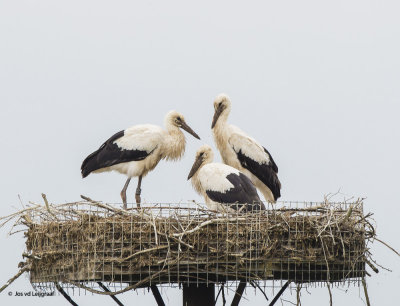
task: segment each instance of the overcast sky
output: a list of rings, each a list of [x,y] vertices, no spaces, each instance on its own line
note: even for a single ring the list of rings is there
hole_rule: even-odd
[[[279,167],[279,176],[282,183],[282,200],[322,200],[325,194],[341,190],[342,196],[366,197],[365,211],[374,213],[379,237],[400,251],[399,209],[400,103],[400,1],[347,0],[327,1],[188,1],[10,1],[0,0],[0,60],[1,196],[0,215],[10,214],[20,208],[18,193],[25,204],[29,201],[42,202],[40,194],[44,191],[52,204],[78,200],[80,194],[112,203],[121,202],[119,194],[126,177],[116,173],[92,175],[82,181],[80,170],[82,160],[115,132],[139,123],[163,124],[164,114],[172,108],[182,112],[191,126],[201,137],[201,142],[187,134],[187,151],[180,163],[163,162],[142,181],[142,199],[149,202],[170,202],[194,199],[201,200],[186,179],[198,147],[205,142],[214,146],[210,128],[213,112],[212,99],[221,92],[229,94],[233,103],[230,121],[254,137],[270,151]],[[400,258],[377,243],[371,248],[377,261],[394,271],[383,271],[367,279],[372,305],[391,305],[400,299]],[[6,236],[10,227],[0,230],[0,285],[15,273],[25,245],[22,235]],[[62,297],[21,298],[8,296],[8,292],[32,290],[27,276],[23,276],[0,295],[1,305],[69,305]],[[364,305],[362,289],[354,287],[333,290],[335,305]],[[303,292],[303,305],[329,305],[328,291],[324,286]],[[123,294],[120,299],[127,303],[155,303],[152,294],[141,292]],[[73,297],[79,305],[111,305],[109,297],[82,295]],[[249,289],[242,305],[265,305],[264,296]],[[163,289],[162,294],[170,305],[181,303],[181,292],[177,289]],[[136,179],[128,190],[128,200],[133,202]],[[288,291],[283,298],[295,301],[295,294]]]

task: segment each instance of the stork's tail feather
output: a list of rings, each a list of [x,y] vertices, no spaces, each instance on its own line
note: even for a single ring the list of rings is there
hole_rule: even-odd
[[[276,191],[273,194],[275,202],[274,200],[274,204],[278,199],[279,198],[281,197],[281,191],[280,193],[281,187],[281,183],[278,177],[276,175],[276,183],[275,181],[276,186],[274,191]]]
[[[93,152],[93,153],[86,157],[81,166],[81,170],[82,178],[84,178],[88,176],[92,171],[97,170],[97,165],[95,155],[96,157],[97,151]]]
[[[85,169],[81,169],[82,178],[84,178],[88,176],[88,175],[92,172]]]

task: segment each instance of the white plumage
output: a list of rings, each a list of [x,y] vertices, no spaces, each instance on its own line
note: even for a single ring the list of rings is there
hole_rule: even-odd
[[[126,208],[126,190],[132,177],[138,177],[138,185],[136,191],[136,202],[140,204],[141,183],[142,177],[155,168],[161,159],[174,160],[180,159],[184,153],[186,144],[185,137],[180,128],[185,130],[196,138],[200,139],[198,135],[187,125],[183,116],[179,113],[175,111],[170,111],[165,118],[165,130],[157,126],[148,124],[134,126],[117,133],[110,138],[97,150],[88,156],[83,162],[81,168],[82,176],[85,177],[91,173],[96,173],[114,170],[129,176],[120,195]]]
[[[194,188],[199,194],[203,196],[209,209],[217,211],[233,211],[238,208],[242,211],[260,210],[265,208],[258,196],[255,188],[248,177],[236,169],[227,165],[218,163],[212,163],[213,159],[213,153],[211,147],[205,145],[200,147],[196,154],[196,158],[188,177],[191,181]]]
[[[231,109],[231,101],[227,95],[221,93],[214,101],[214,105],[215,113],[213,118],[212,127],[213,134],[216,145],[220,153],[224,163],[233,167],[241,171],[249,177],[253,183],[261,192],[266,200],[273,203],[280,197],[280,193],[281,185],[277,175],[278,168],[269,152],[253,138],[247,135],[237,127],[226,123]]]
[[[129,151],[136,151],[145,152],[144,154],[148,154],[147,158],[140,160],[134,160],[125,162],[121,162],[108,167],[101,168],[97,170],[92,171],[93,173],[97,173],[114,170],[120,173],[125,174],[130,177],[146,176],[148,172],[154,169],[158,163],[164,156],[166,151],[164,147],[165,145],[163,140],[168,132],[157,126],[148,124],[131,127],[125,130],[124,135],[113,142],[119,149]],[[180,137],[177,135],[180,139],[175,143],[185,145],[185,139],[183,135]],[[174,151],[183,154],[184,149],[180,148]]]

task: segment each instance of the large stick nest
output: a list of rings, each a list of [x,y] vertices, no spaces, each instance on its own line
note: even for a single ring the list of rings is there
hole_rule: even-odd
[[[187,205],[157,205],[125,210],[88,199],[80,202],[55,205],[35,206],[20,212],[20,223],[25,227],[26,245],[25,261],[22,265],[28,268],[32,283],[49,283],[58,282],[80,286],[88,282],[106,281],[127,283],[129,289],[162,283],[223,282],[234,280],[252,281],[274,279],[288,279],[300,283],[325,281],[334,282],[359,279],[365,276],[365,262],[369,263],[368,242],[375,237],[375,231],[370,221],[370,214],[364,215],[362,202],[346,203],[283,204],[281,209],[274,208],[255,213],[219,213],[211,212],[195,204]]]

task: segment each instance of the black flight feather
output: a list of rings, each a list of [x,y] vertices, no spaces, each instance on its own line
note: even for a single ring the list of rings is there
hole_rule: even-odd
[[[210,199],[216,202],[224,204],[229,204],[229,207],[236,209],[241,209],[243,205],[247,206],[241,210],[244,212],[265,209],[265,208],[257,193],[256,189],[251,181],[248,177],[241,173],[238,175],[234,173],[230,173],[226,178],[232,183],[234,187],[230,189],[223,192],[214,191],[206,190],[206,194],[208,195]]]
[[[270,165],[272,169],[273,169],[275,173],[278,173],[278,168],[272,157],[272,156],[264,146],[263,148],[265,152],[269,157],[270,161]]]
[[[106,142],[101,145],[99,149],[87,156],[83,162],[81,168],[82,177],[84,178],[94,171],[99,169],[109,167],[121,163],[132,161],[137,161],[145,159],[145,158],[152,153],[150,152],[139,150],[128,150],[118,147],[114,142],[118,139],[125,135],[123,130],[110,137]]]
[[[266,185],[271,191],[274,197],[275,201],[280,197],[281,184],[278,178],[277,173],[278,169],[270,154],[265,150],[270,157],[270,164],[264,163],[260,164],[244,154],[240,149],[238,152],[235,151],[240,162],[243,167],[248,170]]]

